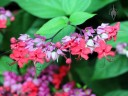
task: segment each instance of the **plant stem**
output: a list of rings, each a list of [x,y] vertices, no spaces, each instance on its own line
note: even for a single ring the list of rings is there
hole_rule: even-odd
[[[71,72],[69,70],[68,75],[69,81],[72,81],[73,79]]]

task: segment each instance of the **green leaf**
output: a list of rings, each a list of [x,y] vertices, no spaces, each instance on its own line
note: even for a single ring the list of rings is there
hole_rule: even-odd
[[[94,15],[95,14],[91,14],[84,12],[76,12],[72,14],[71,15],[69,19],[71,24],[74,25],[78,25],[83,23],[87,20],[93,17]]]
[[[17,74],[17,65],[16,64],[9,66],[9,63],[10,65],[13,61],[13,60],[6,56],[2,56],[0,59],[0,75],[4,74],[2,73],[6,71],[16,72]]]
[[[12,0],[15,1],[17,3],[18,3],[19,6],[28,12],[32,14],[41,18],[51,18],[59,16],[61,16],[65,15],[64,11],[62,9],[61,4],[61,0]]]
[[[108,40],[108,44],[112,45],[113,47],[117,47],[115,46],[119,43],[127,42],[128,44],[128,21],[124,21],[126,22],[121,22],[120,25],[120,29],[117,35],[117,40],[114,42],[113,40],[109,41]]]
[[[75,12],[84,11],[87,9],[91,2],[91,0],[62,0],[63,11],[64,10],[66,14],[66,15],[70,15]]]
[[[96,11],[109,4],[117,0],[94,0],[96,1],[92,1],[90,5],[86,10],[86,12],[92,12]]]
[[[69,25],[68,25],[64,28],[54,37],[53,42],[57,42],[61,40],[64,36],[69,35],[75,31],[75,28],[73,26]]]
[[[46,36],[48,38],[52,37],[52,36],[62,29],[68,25],[68,18],[64,16],[60,17],[57,17],[50,20],[41,27],[36,33],[42,35],[42,36]]]
[[[124,90],[115,90],[113,91],[108,93],[103,96],[128,96],[128,91]]]
[[[96,61],[98,62],[96,62],[93,76],[93,80],[102,79],[110,78],[118,76],[128,71],[128,67],[127,69],[128,65],[128,58],[125,57],[127,56],[121,55],[116,55],[115,57],[111,57],[113,60],[111,62],[106,60],[107,59],[103,58],[99,60]]]
[[[0,0],[0,6],[4,6],[10,3],[10,0]]]

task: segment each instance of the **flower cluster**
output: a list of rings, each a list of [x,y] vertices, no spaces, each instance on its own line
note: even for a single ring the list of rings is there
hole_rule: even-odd
[[[126,55],[128,58],[128,53],[127,46],[128,48],[128,43],[119,43],[118,45],[117,43],[116,50],[118,54]]]
[[[97,96],[94,94],[92,94],[92,90],[90,89],[89,89],[75,88],[75,83],[74,82],[70,82],[66,84],[63,86],[63,87],[61,92],[58,92],[54,95],[57,96]]]
[[[47,42],[47,39],[44,37],[39,35],[35,35],[35,38],[30,38],[30,36],[26,34],[22,34],[17,41],[15,38],[11,38],[11,43],[12,54],[9,56],[13,59],[19,63],[17,64],[21,67],[30,60],[31,60],[35,63],[38,62],[43,64],[44,62],[48,62],[51,60],[58,60],[59,56],[63,56],[66,60],[67,65],[68,64],[71,64],[72,61],[71,58],[67,57],[66,54],[68,52],[73,55],[77,55],[78,56],[77,60],[79,60],[81,57],[85,59],[86,60],[88,60],[89,57],[88,54],[92,54],[93,52],[97,52],[98,54],[98,58],[101,59],[102,57],[113,56],[115,55],[115,53],[111,51],[111,45],[107,45],[106,42],[108,40],[114,39],[114,41],[116,40],[116,36],[119,29],[120,24],[119,22],[113,26],[109,26],[108,24],[103,24],[96,29],[94,29],[91,27],[87,27],[83,30],[80,30],[84,33],[82,34],[74,33],[69,36],[64,36],[66,37],[62,38],[61,42],[54,43],[52,42]]]
[[[87,89],[83,90],[81,87],[81,89],[75,88],[75,84],[73,83],[68,83],[62,87],[62,92],[61,89],[56,90],[56,92],[52,92],[51,88],[52,89],[56,87],[57,86],[52,86],[52,84],[55,78],[54,75],[58,69],[60,74],[64,76],[67,74],[64,71],[66,67],[63,66],[59,68],[57,65],[54,64],[49,66],[47,68],[43,70],[37,78],[34,78],[35,74],[34,67],[32,67],[28,68],[27,72],[23,75],[16,75],[15,73],[11,72],[5,72],[4,75],[4,82],[3,86],[0,86],[0,96],[97,96],[93,94],[93,95],[91,94],[92,90],[91,89]],[[61,71],[62,69],[63,73],[59,71]],[[61,95],[63,94],[68,94],[66,95]]]
[[[15,18],[12,13],[8,10],[6,10],[2,7],[0,7],[0,28],[6,28],[10,22],[10,21],[14,21]]]

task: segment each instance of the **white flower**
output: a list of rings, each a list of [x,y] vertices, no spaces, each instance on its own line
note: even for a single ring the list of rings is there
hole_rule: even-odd
[[[58,59],[59,55],[58,56],[57,52],[52,52],[52,59],[54,60]]]
[[[108,34],[104,33],[102,34],[101,35],[102,40],[103,39],[107,39],[108,38]]]
[[[92,47],[93,45],[94,47],[94,41],[91,39],[90,38],[87,42],[87,45]]]

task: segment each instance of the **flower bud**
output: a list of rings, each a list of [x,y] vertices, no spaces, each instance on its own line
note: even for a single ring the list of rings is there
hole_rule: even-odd
[[[66,60],[66,64],[71,64],[72,62],[71,58],[67,58]]]
[[[11,43],[16,43],[18,41],[14,38],[16,37],[12,37],[10,40]]]
[[[60,48],[61,47],[61,43],[59,42],[57,42],[56,45],[57,48]]]

